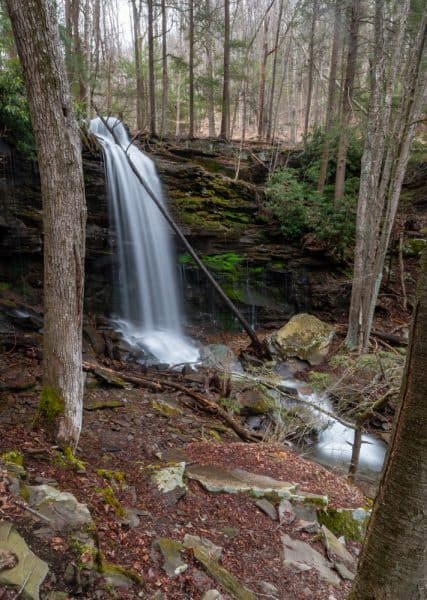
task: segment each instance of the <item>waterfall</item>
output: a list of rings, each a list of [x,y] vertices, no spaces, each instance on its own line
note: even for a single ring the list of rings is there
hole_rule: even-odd
[[[183,316],[171,240],[172,230],[131,169],[124,151],[126,151],[143,179],[161,202],[165,203],[160,181],[153,162],[130,141],[127,131],[120,121],[111,117],[107,119],[108,127],[113,129],[118,143],[100,118],[93,119],[90,124],[90,131],[95,134],[102,147],[104,157],[111,221],[116,232],[118,266],[115,284],[117,291],[117,326],[126,341],[132,345],[146,349],[160,362],[174,364],[198,361],[198,351],[183,334],[182,327]]]

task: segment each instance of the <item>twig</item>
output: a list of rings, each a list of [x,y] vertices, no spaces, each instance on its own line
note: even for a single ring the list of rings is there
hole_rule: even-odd
[[[51,519],[50,519],[42,514],[36,510],[23,503],[19,502],[18,500],[12,499],[11,500],[15,505],[28,512],[36,516],[40,519],[50,524],[52,523]]]
[[[14,598],[16,599],[20,597],[33,573],[35,569],[35,567],[32,567],[34,568],[30,570],[23,582],[21,587],[16,594]]]

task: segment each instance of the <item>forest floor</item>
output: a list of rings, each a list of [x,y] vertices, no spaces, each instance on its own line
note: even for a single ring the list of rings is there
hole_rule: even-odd
[[[71,493],[88,507],[95,523],[97,549],[105,561],[116,564],[141,578],[141,585],[127,578],[125,587],[111,588],[98,576],[83,568],[70,575],[70,565],[84,567],[90,556],[80,555],[64,532],[45,531],[37,517],[18,506],[7,489],[7,478],[4,472],[1,487],[0,519],[12,522],[38,556],[49,564],[50,572],[42,588],[42,598],[47,598],[49,590],[62,590],[65,598],[130,598],[199,599],[208,589],[219,588],[224,599],[249,596],[229,595],[206,571],[189,548],[181,552],[187,570],[171,578],[164,571],[156,540],[168,537],[181,543],[186,533],[208,539],[222,548],[221,564],[258,598],[343,600],[350,589],[348,580],[334,586],[321,578],[316,570],[285,569],[283,565],[283,535],[307,542],[324,556],[325,550],[318,530],[308,532],[301,528],[302,518],[275,520],[260,510],[251,494],[210,493],[196,481],[187,479],[185,492],[162,494],[153,483],[152,474],[176,461],[184,461],[187,467],[202,466],[230,470],[235,468],[297,484],[302,491],[328,495],[330,507],[356,508],[367,504],[362,493],[344,479],[317,465],[302,458],[286,447],[265,443],[244,443],[224,423],[200,410],[180,393],[165,391],[155,392],[131,386],[119,388],[99,384],[90,375],[85,396],[83,431],[76,455],[84,464],[84,469],[59,458],[58,452],[46,429],[33,427],[39,402],[41,369],[39,361],[19,353],[2,355],[1,374],[0,453],[18,451],[23,454],[25,486],[48,483]],[[347,548],[355,558],[361,546],[358,542],[346,541]],[[1,599],[15,598],[14,593],[0,590]],[[107,407],[113,400],[119,405],[115,408]],[[115,479],[113,473],[124,473]],[[317,509],[310,507],[308,515]],[[205,373],[197,374],[203,380]]]

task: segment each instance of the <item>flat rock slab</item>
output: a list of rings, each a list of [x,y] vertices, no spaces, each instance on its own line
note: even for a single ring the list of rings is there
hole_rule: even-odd
[[[92,523],[92,517],[86,505],[81,503],[70,492],[62,492],[51,486],[43,484],[38,486],[29,486],[28,489],[30,494],[29,501],[30,506],[34,508],[43,515],[49,519],[51,528],[58,531],[67,530],[76,530]]]
[[[313,569],[318,572],[321,577],[329,583],[339,587],[340,579],[332,569],[332,566],[327,559],[307,543],[299,540],[293,539],[287,535],[282,536],[283,550],[283,563],[286,568],[291,568],[300,571]]]
[[[270,502],[263,498],[258,500],[255,503],[257,507],[274,521],[276,521],[278,517],[277,511],[275,506]]]
[[[180,552],[185,549],[182,543],[169,538],[159,538],[155,543],[162,555],[164,560],[162,568],[169,577],[175,577],[184,572],[189,567],[181,558]]]
[[[186,463],[184,462],[179,462],[168,467],[161,469],[153,475],[152,479],[160,492],[165,494],[171,492],[177,488],[179,488],[185,491],[186,487],[183,480]]]
[[[234,575],[233,575],[223,567],[215,560],[210,559],[207,554],[203,552],[200,548],[194,548],[193,552],[196,559],[200,562],[211,577],[228,592],[231,596],[237,600],[256,600],[256,596],[241,584]]]
[[[197,465],[186,468],[186,475],[191,479],[197,480],[204,488],[211,492],[219,492],[234,493],[251,492],[254,496],[261,497],[270,494],[275,494],[279,497],[291,498],[295,495],[296,489],[296,485],[290,483],[277,480],[267,476],[259,475],[240,469],[234,469],[229,471],[211,466],[204,466]]]
[[[347,565],[354,566],[355,560],[345,547],[332,532],[327,529],[323,524],[321,530],[322,540],[325,546],[328,556],[330,560],[335,560],[337,559],[347,564]]]
[[[186,548],[190,548],[194,550],[194,548],[198,548],[208,555],[208,557],[214,560],[219,560],[221,556],[222,552],[222,548],[218,546],[208,539],[188,534],[185,534],[183,544]]]
[[[0,551],[3,555],[10,554],[14,555],[17,560],[16,564],[11,568],[6,568],[0,571],[0,586],[16,586],[20,591],[22,587],[21,597],[27,600],[39,600],[39,589],[45,578],[49,569],[47,564],[36,556],[29,548],[25,541],[18,533],[11,523],[4,522],[0,524]]]

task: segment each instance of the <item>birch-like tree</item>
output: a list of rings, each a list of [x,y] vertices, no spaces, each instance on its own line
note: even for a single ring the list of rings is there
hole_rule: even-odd
[[[365,142],[361,168],[360,186],[357,213],[355,256],[347,345],[360,351],[367,351],[374,313],[383,273],[384,264],[411,147],[417,123],[425,106],[427,87],[426,51],[427,9],[423,6],[422,13],[413,18],[410,0],[395,0],[391,2],[375,0],[374,43],[371,71],[371,90]],[[385,27],[386,19],[389,25]]]

